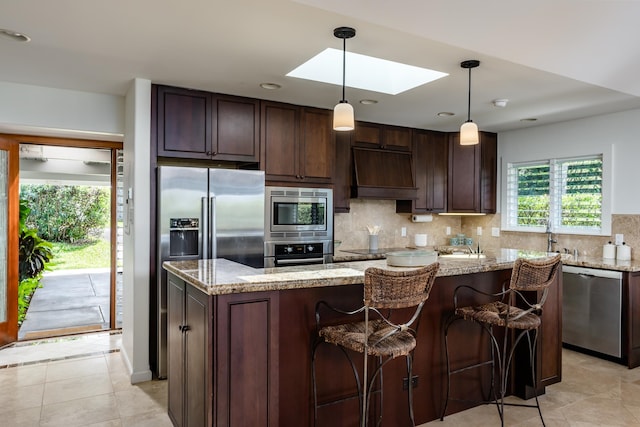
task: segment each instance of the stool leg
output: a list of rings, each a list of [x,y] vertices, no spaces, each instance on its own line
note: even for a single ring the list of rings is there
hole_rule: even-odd
[[[444,340],[445,356],[447,373],[444,404],[441,414],[440,420],[443,422],[446,411],[450,394],[450,379],[451,373],[449,356],[448,341],[448,329],[455,319],[455,317],[450,317],[446,322],[444,326]]]
[[[413,406],[413,394],[412,387],[413,389],[412,380],[412,368],[413,362],[411,352],[406,357],[407,368],[408,380],[408,399],[409,413],[412,427],[415,427],[415,420]]]
[[[531,331],[527,331],[527,336],[529,347],[529,351],[531,370],[533,389],[534,387],[534,395],[536,403],[540,418],[543,426],[547,426],[544,421],[539,402],[538,398],[538,394],[536,385],[535,364],[535,352],[537,344],[538,337],[538,333],[537,328],[534,332],[534,338],[532,346],[530,334]]]
[[[317,426],[318,410],[317,392],[316,373],[315,365],[316,353],[317,348],[319,344],[319,341],[316,341],[313,346],[312,351],[311,357],[312,367],[312,386],[313,390],[314,410],[314,427]]]

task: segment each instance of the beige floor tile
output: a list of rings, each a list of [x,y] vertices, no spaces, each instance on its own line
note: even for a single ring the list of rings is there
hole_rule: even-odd
[[[93,375],[66,379],[57,381],[47,382],[45,385],[43,404],[45,405],[105,394],[113,392],[110,376],[107,374]]]
[[[23,366],[11,368],[0,369],[0,389],[25,386],[30,385],[41,384],[45,382],[46,372],[46,365],[30,365],[28,366]]]
[[[41,406],[24,409],[14,409],[7,412],[3,412],[0,409],[0,424],[4,427],[35,427],[39,426]]]
[[[157,412],[166,413],[167,403],[167,392],[166,381],[151,381],[139,384],[126,390],[116,392],[115,394],[118,404],[119,413],[123,417],[128,417],[144,413],[153,412]]]
[[[118,406],[115,397],[111,394],[107,394],[47,405],[42,406],[42,410],[40,427],[63,427],[82,426],[115,420],[119,420]]]
[[[44,384],[35,384],[37,385],[32,385],[14,388],[12,387],[4,387],[0,388],[0,407],[7,410],[19,410],[29,408],[38,407],[42,405],[42,401],[44,388]]]
[[[108,368],[104,356],[99,356],[81,359],[73,359],[61,361],[51,362],[48,364],[47,369],[46,382],[59,380],[90,375],[103,374],[108,375]]]
[[[131,416],[127,416],[122,418],[122,427],[173,427],[170,419],[165,410],[164,412],[156,412],[144,413]]]
[[[120,419],[117,419],[108,421],[89,424],[85,427],[122,427],[123,425],[121,420]]]

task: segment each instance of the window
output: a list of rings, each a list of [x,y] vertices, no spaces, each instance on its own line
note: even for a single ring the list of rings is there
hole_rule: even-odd
[[[507,184],[506,229],[516,231],[540,231],[547,228],[547,220],[553,232],[576,234],[606,234],[611,222],[605,214],[609,210],[603,203],[603,155],[566,159],[552,159],[538,162],[520,163],[509,163],[507,167]]]

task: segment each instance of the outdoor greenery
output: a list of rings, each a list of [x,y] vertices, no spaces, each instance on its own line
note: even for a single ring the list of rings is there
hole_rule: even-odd
[[[71,244],[54,242],[52,250],[56,260],[50,265],[49,270],[53,271],[60,270],[81,269],[88,268],[108,268],[110,265],[110,245],[108,240],[100,239],[101,240],[78,244]]]
[[[83,186],[31,185],[22,185],[20,191],[20,198],[28,201],[31,211],[26,221],[28,226],[37,229],[42,238],[54,242],[78,243],[96,240],[102,230],[109,225],[110,200],[108,188]]]
[[[552,210],[559,209],[561,227],[596,228],[601,227],[602,195],[602,158],[597,158],[572,160],[521,166],[517,168],[517,224],[524,226],[543,226],[550,217]],[[550,206],[551,194],[558,194],[554,200],[560,201],[560,206]],[[554,167],[553,179],[551,172]],[[552,180],[555,185],[552,190]]]
[[[20,199],[19,242],[19,273],[18,296],[18,323],[21,324],[26,314],[30,299],[36,288],[40,286],[40,280],[44,271],[47,267],[53,257],[52,249],[52,245],[38,235],[37,229],[30,228],[26,223],[26,219],[31,211],[27,201]]]

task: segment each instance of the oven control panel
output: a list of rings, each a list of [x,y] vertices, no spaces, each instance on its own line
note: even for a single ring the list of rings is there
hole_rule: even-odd
[[[315,257],[323,255],[323,243],[297,243],[293,244],[275,244],[275,256],[280,258],[283,257],[307,257],[311,256]]]

